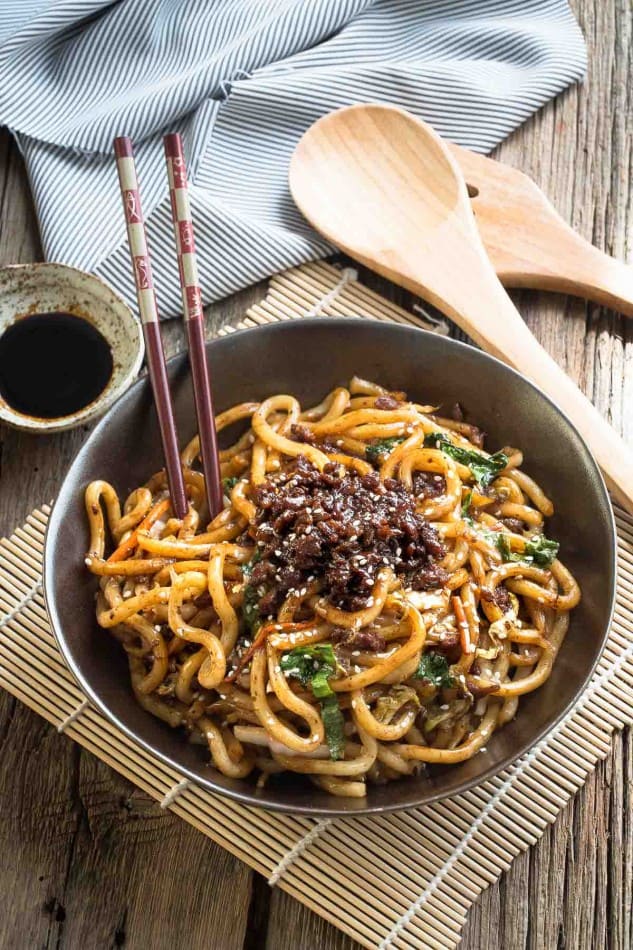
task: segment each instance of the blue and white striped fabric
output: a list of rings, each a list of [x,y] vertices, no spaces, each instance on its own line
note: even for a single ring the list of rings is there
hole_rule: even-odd
[[[193,206],[205,303],[281,269],[322,255],[330,249],[301,219],[287,191],[287,163],[297,139],[314,120],[329,110],[360,101],[391,102],[407,108],[431,122],[440,133],[458,143],[486,152],[545,102],[584,74],[584,40],[565,0],[2,0],[0,7],[0,120],[16,134],[27,164],[46,256],[100,273],[131,301],[134,295],[112,148],[114,135],[129,134],[135,141],[159,300],[163,316],[179,313],[180,301],[161,140],[163,131],[182,131],[189,159]]]

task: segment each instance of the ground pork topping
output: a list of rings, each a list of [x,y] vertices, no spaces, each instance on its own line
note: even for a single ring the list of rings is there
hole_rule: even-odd
[[[290,592],[302,590],[316,579],[322,582],[322,593],[336,606],[349,612],[366,608],[380,567],[389,566],[410,589],[421,590],[440,587],[448,577],[437,561],[446,553],[436,531],[416,510],[416,497],[400,482],[393,479],[380,480],[378,473],[360,474],[335,464],[326,465],[321,472],[301,455],[292,470],[273,475],[251,491],[257,511],[256,523],[250,532],[258,546],[258,558],[250,573],[250,584],[257,590],[260,615],[272,615]]]

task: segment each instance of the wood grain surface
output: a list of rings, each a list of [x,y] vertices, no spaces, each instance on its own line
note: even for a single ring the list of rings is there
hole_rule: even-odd
[[[282,892],[270,891],[265,881],[172,815],[165,813],[106,766],[77,747],[8,695],[0,692],[0,948],[56,948],[60,950],[127,947],[136,950],[164,950],[180,946],[198,950],[355,950],[357,945]],[[537,845],[514,862],[510,871],[472,907],[462,945],[470,950],[529,948],[539,949],[633,948],[633,743],[630,729],[614,738],[612,752]],[[567,220],[597,246],[630,262],[633,226],[633,12],[630,0],[571,0],[589,42],[590,69],[587,82],[551,103],[498,150],[498,156],[532,175]],[[513,298],[541,342],[629,442],[633,445],[633,320],[571,298],[523,292]],[[0,534],[8,534],[33,508],[53,497],[87,430],[39,438],[0,428]],[[33,208],[21,160],[7,133],[0,136],[0,264],[41,258]],[[207,332],[237,318],[266,291],[263,283],[208,309]],[[412,297],[365,273],[369,285],[410,308]],[[184,342],[178,321],[164,327],[167,350],[174,353]]]

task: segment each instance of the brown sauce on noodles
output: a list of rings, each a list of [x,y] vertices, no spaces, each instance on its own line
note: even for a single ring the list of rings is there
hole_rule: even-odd
[[[435,529],[416,511],[416,496],[396,479],[381,480],[377,471],[364,475],[331,462],[320,471],[300,454],[293,467],[268,479],[252,492],[257,511],[255,526],[250,533],[256,542],[260,559],[253,569],[250,583],[267,588],[259,603],[259,613],[271,617],[291,591],[295,593],[318,576],[323,581],[323,592],[335,606],[348,611],[356,611],[368,607],[379,569],[388,566],[413,589],[422,590],[441,586],[448,577],[438,561],[446,552]]]
[[[97,621],[117,637],[128,655],[132,688],[141,706],[208,747],[213,766],[234,779],[255,776],[260,784],[279,775],[304,775],[321,788],[339,796],[364,797],[368,783],[383,783],[413,775],[426,767],[463,762],[484,748],[495,732],[520,712],[520,696],[541,686],[549,676],[581,594],[545,527],[554,505],[523,468],[520,449],[508,447],[491,454],[483,448],[483,432],[455,410],[446,415],[356,377],[307,410],[288,393],[233,407],[215,420],[219,431],[244,420],[248,430],[220,456],[227,500],[224,511],[209,525],[197,438],[186,447],[182,457],[191,509],[182,522],[173,517],[162,471],[122,501],[108,482],[94,481],[85,492],[91,535],[86,565],[99,579]]]

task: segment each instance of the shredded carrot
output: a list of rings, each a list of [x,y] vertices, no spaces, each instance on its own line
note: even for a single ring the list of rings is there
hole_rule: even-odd
[[[459,630],[460,642],[463,654],[467,654],[472,653],[470,637],[470,630],[461,599],[458,595],[453,595],[451,599],[452,608],[456,618]]]
[[[296,631],[307,628],[314,625],[314,620],[309,621],[295,622],[290,621],[286,622],[271,622],[261,626],[254,641],[244,654],[240,658],[236,667],[225,678],[225,682],[233,682],[252,658],[257,650],[262,648],[270,632],[282,632],[291,630]]]
[[[169,498],[165,498],[153,506],[145,517],[132,532],[107,559],[107,563],[115,563],[125,559],[137,546],[139,532],[148,530],[169,508],[171,503]]]

